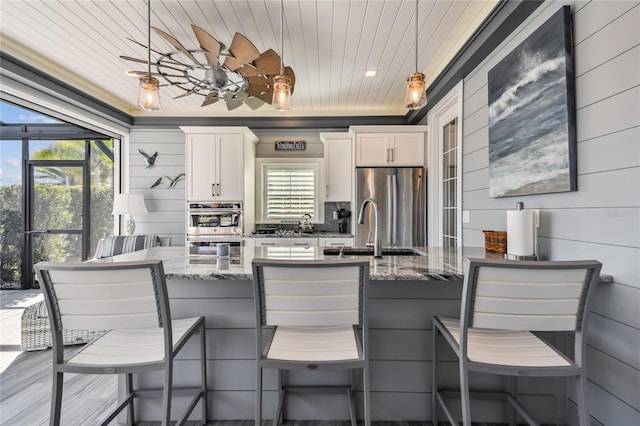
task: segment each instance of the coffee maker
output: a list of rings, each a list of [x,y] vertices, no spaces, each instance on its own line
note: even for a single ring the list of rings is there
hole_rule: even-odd
[[[351,216],[351,211],[349,211],[345,209],[341,209],[337,211],[338,223],[338,229],[339,233],[348,233],[349,231],[349,219]]]

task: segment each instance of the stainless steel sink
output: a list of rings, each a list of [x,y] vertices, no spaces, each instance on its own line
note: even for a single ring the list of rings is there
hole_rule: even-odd
[[[341,250],[344,256],[373,256],[374,251],[373,247],[357,247],[335,248],[325,248],[323,252],[326,255],[340,255]],[[398,248],[390,247],[388,248],[382,248],[381,252],[382,256],[425,256],[426,254],[419,250],[411,248]]]

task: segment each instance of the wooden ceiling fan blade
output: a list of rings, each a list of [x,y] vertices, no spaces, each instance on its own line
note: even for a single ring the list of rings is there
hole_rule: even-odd
[[[219,63],[219,57],[220,51],[222,47],[220,42],[203,29],[193,24],[191,26],[201,47],[205,52],[205,56],[210,65],[217,66]]]
[[[246,37],[241,34],[236,32],[229,48],[229,52],[236,61],[229,61],[230,57],[225,60],[225,66],[234,71],[239,68],[238,63],[242,65],[251,63],[258,58],[260,54],[256,47]],[[235,66],[231,69],[229,65]]]
[[[205,98],[205,99],[201,105],[201,107],[204,107],[219,101],[218,94],[218,92],[210,92]]]
[[[273,79],[269,79],[261,76],[254,76],[246,78],[249,83],[249,88],[253,90],[257,90],[259,92],[265,91],[272,88],[273,83]]]
[[[146,60],[135,58],[127,56],[122,55],[118,57],[122,58],[121,59],[129,61],[134,62],[145,64],[148,64],[148,61]]]
[[[155,27],[151,27],[153,30],[175,48],[180,51],[186,56],[190,59],[196,64],[200,65],[200,61],[197,60],[179,41],[169,34]]]
[[[232,71],[237,71],[237,70],[242,68],[245,64],[240,60],[231,56],[227,56],[225,60],[223,65]]]
[[[124,60],[140,63],[144,64],[148,64],[148,61],[146,60],[121,55],[120,58]],[[159,64],[155,62],[152,62],[151,65],[154,66],[171,69],[177,71],[183,71],[183,69],[178,68],[163,64]]]
[[[246,92],[241,90],[242,91],[238,91],[235,95],[235,98],[245,101],[245,100],[249,99],[249,95]]]
[[[126,39],[140,46],[146,48],[144,49],[149,49],[149,47],[148,46],[133,39],[129,37],[126,38]],[[152,48],[150,50],[155,53],[159,55],[162,55],[162,52],[160,52]]]
[[[224,100],[225,100],[228,111],[234,110],[242,105],[243,101],[238,99],[234,99],[234,93],[230,92],[228,92],[223,95]]]
[[[184,75],[173,74],[161,73],[153,73],[152,71],[151,75],[154,76],[170,77],[179,78],[184,78]],[[148,71],[128,71],[127,74],[133,76],[143,76],[148,75]]]
[[[226,106],[227,106],[227,110],[230,111],[234,110],[240,107],[244,102],[244,101],[233,99],[229,101],[227,101]]]
[[[193,88],[195,89],[191,89],[184,93],[175,97],[173,97],[173,99],[177,99],[189,96],[197,92],[197,89]]]
[[[236,71],[240,73],[243,77],[252,77],[261,75],[260,71],[257,68],[250,64],[242,64]]]
[[[269,49],[262,53],[259,58],[254,61],[255,66],[259,73],[263,75],[278,74],[280,70],[280,64],[281,58],[273,49]]]
[[[273,94],[272,89],[263,91],[253,88],[253,90],[250,86],[246,91],[249,95],[259,99],[263,102],[266,103],[271,103]]]
[[[252,110],[256,110],[264,105],[265,103],[263,100],[256,97],[252,97],[244,101],[247,106]]]
[[[284,67],[284,75],[288,77],[290,79],[291,83],[291,94],[293,94],[295,85],[295,74],[291,67],[287,67]]]

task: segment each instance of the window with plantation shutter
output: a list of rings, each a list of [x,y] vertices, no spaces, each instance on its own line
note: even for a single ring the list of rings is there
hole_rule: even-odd
[[[263,164],[263,188],[264,192],[263,207],[264,217],[267,221],[300,220],[304,214],[309,214],[313,222],[317,220],[318,203],[316,194],[317,190],[318,169],[317,165],[305,164],[296,165],[292,164]]]

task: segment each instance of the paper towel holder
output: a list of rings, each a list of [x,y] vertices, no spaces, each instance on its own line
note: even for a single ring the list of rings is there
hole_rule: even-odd
[[[523,261],[535,261],[539,260],[539,246],[537,238],[538,234],[538,229],[540,226],[540,210],[536,209],[532,210],[534,217],[534,255],[517,255],[508,253],[504,253],[504,259],[508,260]],[[516,210],[524,210],[524,202],[516,202]]]

